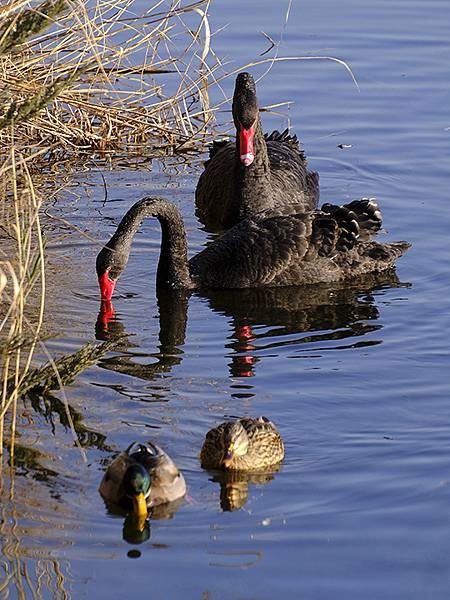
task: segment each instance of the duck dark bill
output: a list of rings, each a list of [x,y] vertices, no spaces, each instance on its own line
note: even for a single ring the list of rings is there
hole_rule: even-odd
[[[222,465],[226,468],[228,468],[232,462],[233,460],[234,455],[232,451],[229,450],[225,452],[222,462]]]

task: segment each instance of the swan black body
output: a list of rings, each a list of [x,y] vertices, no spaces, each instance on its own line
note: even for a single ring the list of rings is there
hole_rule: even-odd
[[[282,133],[275,131],[268,136],[263,134],[259,113],[255,82],[249,73],[240,73],[236,80],[232,109],[234,122],[236,127],[236,142],[215,142],[210,150],[210,158],[205,164],[205,169],[200,177],[196,190],[196,198],[197,216],[208,228],[214,230],[227,228],[246,218],[266,209],[286,204],[296,204],[299,211],[306,211],[316,208],[319,196],[319,177],[317,173],[308,171],[307,162],[296,136],[290,136],[286,130]]]
[[[395,262],[410,246],[407,242],[379,244],[369,237],[381,225],[381,214],[374,200],[365,199],[340,207],[326,204],[323,211],[299,212],[297,206],[284,206],[264,211],[241,221],[188,261],[186,234],[181,214],[175,206],[164,198],[148,198],[138,201],[124,216],[115,233],[97,257],[96,267],[102,298],[110,301],[117,280],[128,262],[133,237],[145,217],[157,217],[162,227],[161,250],[157,273],[157,286],[175,289],[213,289],[287,286],[339,281],[372,272],[378,272],[391,268]]]

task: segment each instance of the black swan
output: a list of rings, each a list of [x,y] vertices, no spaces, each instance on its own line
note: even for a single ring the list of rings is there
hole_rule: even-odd
[[[96,267],[102,300],[110,300],[116,283],[127,263],[133,238],[143,219],[147,217],[157,217],[162,228],[161,249],[157,272],[157,286],[175,289],[209,289],[269,287],[339,281],[370,272],[379,272],[390,268],[409,246],[407,242],[381,244],[362,237],[380,228],[381,214],[376,203],[368,199],[358,200],[342,207],[325,204],[322,211],[297,212],[296,207],[286,206],[261,212],[240,222],[188,261],[186,233],[180,211],[170,202],[162,198],[147,197],[134,204],[124,216],[113,236],[97,256]]]
[[[196,213],[201,222],[211,229],[225,229],[262,210],[284,204],[297,204],[298,211],[306,211],[316,208],[319,196],[319,177],[317,172],[307,172],[307,163],[304,153],[300,150],[297,136],[289,136],[287,130],[282,133],[275,131],[268,136],[263,134],[259,114],[255,83],[250,73],[240,73],[236,79],[232,108],[233,117],[236,128],[236,142],[215,142],[210,151],[210,158],[205,164],[205,169],[200,177],[196,190]]]

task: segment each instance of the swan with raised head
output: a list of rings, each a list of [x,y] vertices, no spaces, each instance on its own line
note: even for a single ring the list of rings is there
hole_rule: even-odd
[[[197,215],[201,222],[211,229],[225,229],[235,224],[241,220],[265,209],[285,204],[297,204],[299,211],[307,211],[316,207],[319,196],[319,177],[317,173],[308,171],[306,158],[298,143],[297,137],[288,135],[287,130],[282,133],[275,131],[269,135],[264,136],[259,116],[259,110],[254,79],[249,73],[240,73],[236,79],[232,108],[233,118],[236,128],[236,142],[215,142],[210,151],[210,158],[205,164],[205,169],[200,177],[196,190],[196,199]]]

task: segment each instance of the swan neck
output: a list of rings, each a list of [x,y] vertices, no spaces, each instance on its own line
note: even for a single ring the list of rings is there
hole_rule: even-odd
[[[171,210],[162,212],[156,215],[160,223],[162,232],[161,243],[161,249],[157,272],[157,286],[173,289],[178,289],[193,288],[193,283],[190,276],[187,255],[187,242],[184,224],[180,213],[175,206],[169,205]]]
[[[173,204],[162,198],[144,198],[131,207],[125,215],[107,246],[114,252],[114,261],[120,265],[120,271],[124,268],[128,260],[133,239],[143,220],[149,217],[156,217],[160,222],[162,234],[161,239],[161,247],[157,273],[157,286],[163,286],[175,289],[189,288],[193,287],[189,272],[187,256],[187,243],[185,229],[180,212]]]

